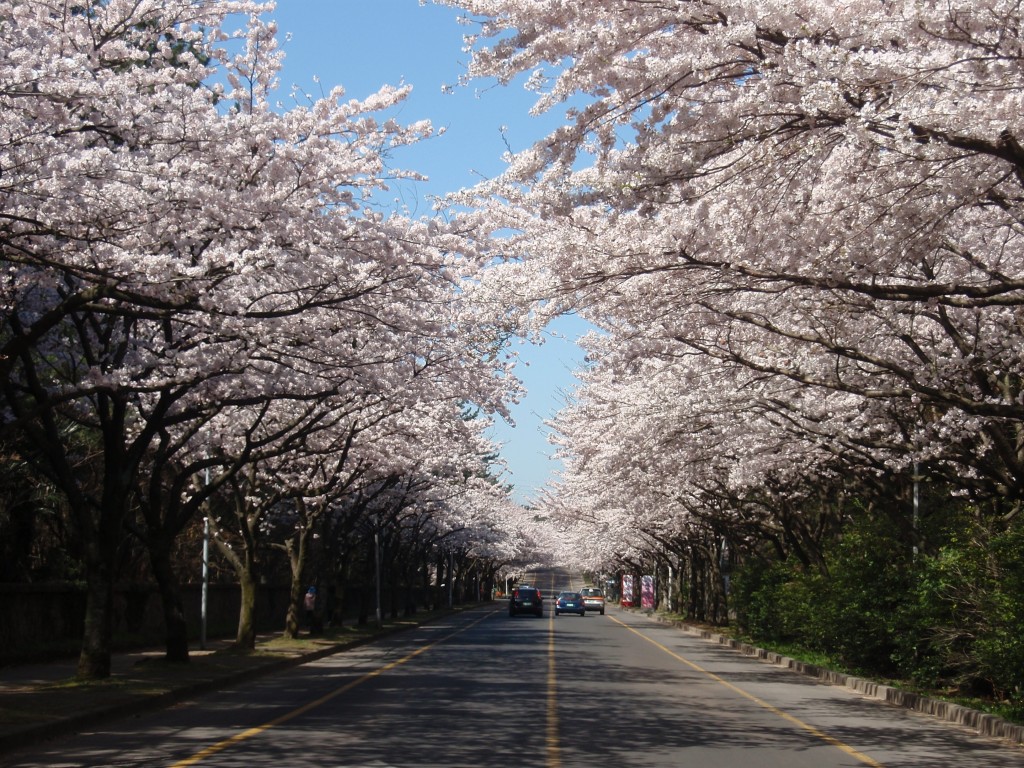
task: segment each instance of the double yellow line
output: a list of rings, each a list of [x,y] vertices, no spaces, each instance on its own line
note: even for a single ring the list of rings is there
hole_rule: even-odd
[[[554,576],[552,572],[548,593],[551,598],[548,611],[548,656],[546,726],[546,768],[558,768],[561,764],[557,703],[557,683],[555,649],[554,592]]]
[[[558,768],[562,763],[562,749],[558,739],[558,678],[556,674],[555,655],[555,611],[554,602],[548,610],[548,736],[547,740],[548,750],[547,768]],[[552,578],[552,589],[554,589],[554,578]]]

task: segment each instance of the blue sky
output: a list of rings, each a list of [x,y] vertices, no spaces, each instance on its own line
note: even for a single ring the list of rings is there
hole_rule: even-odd
[[[515,152],[529,146],[556,125],[560,114],[533,118],[528,114],[535,97],[516,83],[506,88],[480,81],[464,87],[456,85],[468,62],[461,37],[471,29],[457,23],[458,11],[413,0],[279,0],[275,17],[286,58],[280,82],[285,93],[294,84],[316,95],[340,84],[352,98],[364,98],[385,85],[410,84],[414,90],[396,117],[406,124],[428,118],[436,129],[445,127],[445,133],[395,155],[394,165],[428,175],[429,182],[402,181],[392,189],[392,198],[416,215],[431,215],[430,197],[463,188],[502,172],[506,142]],[[494,436],[505,445],[501,453],[508,464],[517,502],[528,503],[559,466],[553,461],[543,425],[564,403],[564,396],[574,384],[572,373],[583,357],[574,341],[585,329],[580,321],[567,319],[556,324],[545,345],[520,345],[517,349],[524,364],[516,368],[529,393],[513,411],[515,429],[499,423]],[[444,86],[457,86],[446,93]]]

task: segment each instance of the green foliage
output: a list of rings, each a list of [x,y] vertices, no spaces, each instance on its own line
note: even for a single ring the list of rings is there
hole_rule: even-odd
[[[1024,590],[1024,525],[1018,523],[1003,531],[993,531],[987,521],[975,518],[963,518],[958,529],[935,555],[925,560],[918,590],[918,606],[932,664],[924,681],[936,685],[949,685],[959,690],[991,692],[995,697],[1024,702],[1024,606],[1021,601]]]
[[[973,508],[949,503],[931,510],[923,532],[931,546],[917,555],[901,534],[898,518],[862,513],[848,521],[840,536],[825,551],[825,569],[806,569],[792,559],[747,561],[734,575],[732,598],[740,631],[756,641],[777,646],[784,643],[835,659],[844,669],[878,677],[902,680],[914,687],[988,698],[1014,711],[1024,711],[1024,549],[1024,524],[984,518]]]
[[[871,669],[888,675],[897,673],[895,663],[896,651],[907,629],[904,605],[912,579],[912,548],[902,542],[888,520],[865,517],[842,536],[834,550],[827,554],[828,575],[813,574],[809,580],[812,597],[806,623],[813,644],[856,670]]]
[[[0,583],[25,583],[45,581],[75,581],[82,577],[77,545],[63,501],[45,477],[39,474],[25,458],[24,443],[8,433],[0,441]]]
[[[731,597],[741,631],[756,639],[774,644],[793,642],[802,637],[802,621],[798,618],[806,615],[807,607],[806,591],[793,560],[771,562],[760,561],[746,564],[737,569],[732,578],[731,587]]]
[[[747,565],[737,574],[734,602],[742,630],[754,637],[778,643],[798,643],[807,648],[839,660],[848,668],[876,670],[888,675],[894,673],[901,642],[906,630],[903,606],[911,579],[911,548],[901,544],[888,520],[863,517],[856,526],[850,526],[825,557],[827,572],[804,569],[792,560],[772,563],[766,568]]]

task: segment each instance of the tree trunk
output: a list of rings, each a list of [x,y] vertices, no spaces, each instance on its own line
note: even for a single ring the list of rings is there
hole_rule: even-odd
[[[694,547],[689,554],[688,563],[689,568],[687,617],[699,621],[703,621],[700,597],[700,574],[698,564],[698,557]]]
[[[256,584],[255,577],[257,558],[254,541],[252,535],[242,535],[242,546],[232,547],[220,527],[217,516],[209,516],[211,540],[219,552],[231,566],[237,576],[240,592],[239,617],[234,647],[241,649],[253,649],[255,645]],[[250,528],[251,522],[244,513],[242,504],[236,504],[235,519],[239,522],[243,532]]]
[[[444,587],[446,570],[446,557],[444,553],[439,551],[437,555],[435,566],[435,576],[433,608],[436,609],[446,604],[446,596]]]
[[[365,581],[360,583],[359,590],[359,605],[357,621],[359,626],[366,626],[369,622],[369,617],[371,598],[370,592],[373,586],[368,587]]]
[[[107,568],[94,566],[87,569],[87,587],[84,634],[77,669],[77,676],[82,679],[95,680],[109,678],[111,671],[111,642],[113,626],[113,581]]]
[[[434,604],[432,600],[431,577],[431,567],[429,553],[424,553],[422,565],[420,570],[422,582],[421,581],[422,599],[425,605],[428,610],[434,608]]]
[[[181,591],[171,565],[171,546],[160,538],[149,543],[149,551],[151,564],[161,595],[165,627],[166,660],[173,662],[189,662],[188,633]]]
[[[404,598],[404,617],[413,616],[416,612],[416,596],[418,568],[419,558],[410,553],[403,571],[403,581],[402,590]]]
[[[718,546],[710,545],[707,560],[707,582],[706,586],[708,607],[708,621],[715,625],[724,625],[727,621],[727,614],[723,578],[721,568],[720,552]]]
[[[284,637],[294,639],[298,637],[300,629],[300,619],[299,608],[304,598],[305,592],[302,588],[302,583],[293,577],[291,581],[289,592],[289,602],[286,614],[284,632]]]
[[[84,539],[84,562],[87,594],[84,631],[77,670],[77,677],[91,680],[108,678],[111,673],[112,640],[114,623],[114,585],[118,549],[123,540],[124,520],[124,505],[116,502],[124,499],[110,489],[114,488],[116,479],[107,478],[103,502],[96,519],[90,519],[87,510],[79,510],[79,535]]]
[[[309,537],[312,529],[308,514],[304,514],[304,522],[293,537],[286,542],[286,549],[289,560],[291,576],[288,608],[285,621],[284,636],[291,639],[297,638],[299,631],[299,618],[304,596],[306,592],[303,586],[303,572],[305,568]]]
[[[235,648],[254,650],[256,637],[255,624],[256,586],[253,576],[252,568],[248,567],[238,571],[240,591],[240,609]]]

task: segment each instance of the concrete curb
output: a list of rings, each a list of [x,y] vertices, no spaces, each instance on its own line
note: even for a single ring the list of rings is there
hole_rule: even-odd
[[[924,696],[873,681],[838,672],[790,658],[705,629],[643,611],[649,617],[701,638],[735,650],[743,654],[814,678],[827,684],[845,687],[873,699],[920,713],[969,728],[980,735],[1005,740],[1017,745],[1024,745],[1024,725],[1018,725],[993,715],[952,703]]]

